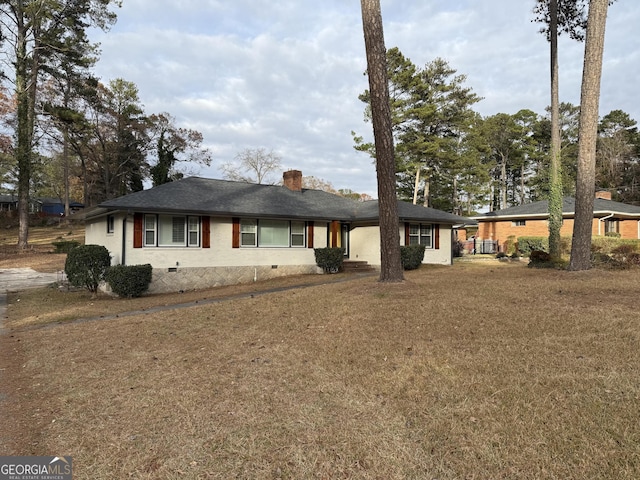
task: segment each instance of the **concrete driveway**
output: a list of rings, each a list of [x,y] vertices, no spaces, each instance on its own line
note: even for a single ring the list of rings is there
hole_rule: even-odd
[[[5,293],[8,291],[22,290],[30,288],[35,288],[48,285],[58,280],[58,273],[46,273],[38,272],[30,268],[11,268],[7,269],[0,269],[0,293]]]
[[[30,268],[10,268],[8,269],[0,269],[0,330],[2,327],[2,323],[6,316],[6,308],[7,300],[6,295],[7,291],[15,291],[46,286],[59,280],[59,273],[46,273],[38,272]]]

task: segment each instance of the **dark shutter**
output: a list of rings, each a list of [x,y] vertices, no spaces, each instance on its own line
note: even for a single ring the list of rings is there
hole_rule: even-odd
[[[239,248],[240,246],[240,218],[236,217],[235,216],[232,220],[233,224],[232,229],[232,248]]]
[[[210,216],[204,216],[201,218],[202,228],[202,248],[210,248]]]
[[[134,248],[141,248],[143,244],[143,213],[134,213],[134,233],[133,244]]]
[[[307,225],[307,247],[310,248],[314,248],[314,222],[308,222]]]
[[[407,222],[405,222],[404,226],[405,232],[404,241],[404,245],[406,246],[410,245],[410,224]]]
[[[439,250],[440,246],[440,228],[439,224],[435,224],[433,229],[434,233],[434,248]]]

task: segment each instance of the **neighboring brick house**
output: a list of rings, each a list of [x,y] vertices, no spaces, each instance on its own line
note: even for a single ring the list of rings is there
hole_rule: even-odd
[[[540,201],[484,214],[473,218],[478,222],[477,239],[497,241],[499,250],[504,252],[507,239],[511,236],[516,238],[524,236],[548,236],[548,201]],[[640,206],[636,206],[612,201],[610,192],[598,191],[594,203],[594,217],[592,227],[593,235],[604,235],[608,232],[615,232],[620,234],[621,238],[632,239],[640,239]],[[561,229],[561,236],[571,236],[573,232],[575,209],[575,199],[567,197],[563,199],[563,223]]]

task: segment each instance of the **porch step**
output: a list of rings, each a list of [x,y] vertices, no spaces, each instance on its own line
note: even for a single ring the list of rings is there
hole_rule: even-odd
[[[371,272],[375,271],[375,268],[373,266],[369,265],[367,261],[345,260],[342,266],[342,272],[358,273]]]

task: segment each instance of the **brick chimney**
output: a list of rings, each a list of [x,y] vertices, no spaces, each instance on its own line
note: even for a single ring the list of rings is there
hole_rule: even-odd
[[[284,186],[293,191],[302,192],[302,172],[298,170],[290,170],[283,173],[283,180]]]
[[[596,191],[595,196],[596,199],[603,199],[610,200],[612,199],[612,195],[611,192],[602,190],[598,191]]]

